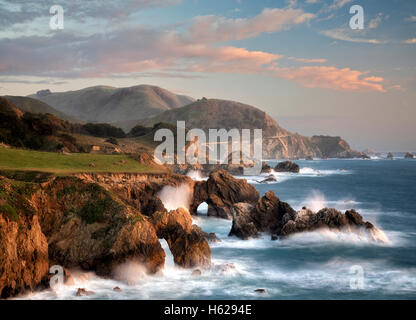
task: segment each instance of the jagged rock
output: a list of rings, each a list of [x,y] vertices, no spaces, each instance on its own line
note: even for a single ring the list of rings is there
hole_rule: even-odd
[[[32,196],[32,204],[37,212],[42,231],[47,237],[49,245],[49,258],[52,263],[61,265],[67,268],[80,267],[86,270],[94,270],[100,275],[109,276],[116,265],[134,257],[144,265],[150,273],[156,272],[163,266],[165,255],[152,224],[146,217],[132,207],[127,206],[105,189],[94,183],[83,181],[74,177],[55,178],[45,184]]]
[[[299,173],[300,170],[299,165],[291,161],[285,161],[279,163],[275,166],[274,171],[279,172],[288,172]]]
[[[264,163],[263,161],[262,166],[261,172],[268,173],[270,173],[272,171],[272,167],[265,162]]]
[[[297,232],[311,231],[322,228],[327,228],[339,231],[348,231],[362,234],[363,232],[374,241],[385,241],[383,234],[369,222],[365,222],[360,214],[353,210],[348,210],[344,214],[335,209],[325,208],[315,213],[304,207],[298,212],[292,209],[288,204],[281,201],[276,197],[272,191],[268,191],[265,195],[255,206],[247,204],[235,204],[233,208],[234,216],[232,227],[229,235],[245,239],[258,236],[260,232],[265,232],[270,234],[272,240],[276,240],[280,237],[286,237]]]
[[[198,205],[205,201],[208,205],[208,216],[214,216],[228,219],[232,219],[231,209],[234,203],[243,202],[254,203],[258,201],[259,197],[258,191],[244,179],[236,179],[229,173],[223,170],[219,170],[211,173],[207,181],[200,181],[195,183],[193,201],[191,205],[191,212],[196,212]]]
[[[158,193],[166,186],[178,187],[184,184],[189,185],[192,192],[194,181],[189,177],[181,175],[164,173],[160,174],[146,174],[124,173],[83,173],[76,176],[84,181],[95,182],[114,193],[122,200],[129,205],[135,208],[143,214],[150,217],[154,212],[163,210],[163,204],[157,196]]]
[[[164,238],[167,242],[174,258],[175,263],[186,268],[201,266],[208,266],[211,262],[211,252],[209,246],[205,237],[206,233],[202,231],[198,226],[192,224],[192,219],[189,211],[183,208],[178,208],[177,210],[157,212],[153,215],[153,221],[157,234],[159,238]]]
[[[38,219],[30,205],[29,201],[21,194],[14,189],[8,179],[0,177],[0,298],[6,298],[23,292],[27,289],[36,289],[47,276],[49,268],[47,239],[42,232]],[[29,188],[24,192],[31,192]],[[13,199],[13,202],[9,202],[8,199]]]
[[[242,239],[247,239],[251,237],[258,237],[258,230],[255,223],[252,219],[251,212],[253,205],[246,203],[235,203],[232,209],[233,211],[233,221],[231,230],[229,234],[230,236],[234,235]]]
[[[390,151],[387,155],[388,160],[389,159],[393,159],[394,157],[393,153],[391,152]]]
[[[0,212],[0,298],[6,298],[22,292],[27,289],[33,289],[40,285],[43,278],[47,276],[49,268],[48,255],[48,246],[46,238],[41,231],[37,216],[29,217],[25,217],[19,214],[16,221],[11,220]]]
[[[409,152],[408,151],[405,155],[405,159],[413,159],[414,157],[413,153]]]
[[[258,202],[255,206],[251,208],[246,205],[237,204],[233,209],[236,213],[229,236],[234,235],[243,239],[245,239],[258,236],[258,232],[266,232],[279,234],[283,226],[283,222],[290,219],[293,219],[296,213],[288,204],[279,200],[272,191],[268,191]]]
[[[211,264],[211,251],[209,246],[207,242],[204,237],[202,230],[197,226],[193,225],[190,233],[183,233],[177,237],[175,241],[169,241],[170,242],[169,246],[171,251],[174,258],[175,263],[183,267],[188,268],[198,267],[200,266],[209,267]]]

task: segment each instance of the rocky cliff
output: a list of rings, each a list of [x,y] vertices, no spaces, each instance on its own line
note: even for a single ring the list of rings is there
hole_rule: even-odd
[[[80,268],[94,271],[99,275],[112,277],[114,268],[121,263],[132,259],[142,264],[149,273],[156,273],[164,266],[165,254],[159,242],[160,237],[166,239],[178,265],[185,267],[209,266],[211,260],[209,247],[202,230],[192,224],[191,215],[187,209],[179,209],[168,212],[155,194],[165,186],[171,184],[177,186],[185,182],[193,186],[193,181],[184,176],[143,174],[111,175],[84,174],[77,177],[53,177],[42,183],[26,183],[1,177],[0,192],[0,297],[7,297],[15,295],[28,289],[34,289],[47,279],[49,266],[57,264],[67,268]]]
[[[369,222],[365,222],[359,214],[353,210],[342,213],[334,209],[323,209],[316,213],[305,208],[297,212],[269,191],[261,199],[257,190],[244,179],[237,179],[223,169],[211,173],[207,181],[196,182],[185,176],[172,174],[88,173],[64,177],[47,177],[44,182],[23,182],[0,177],[0,296],[4,298],[47,284],[49,266],[57,264],[69,268],[78,268],[95,271],[98,275],[112,277],[115,269],[119,264],[131,260],[141,263],[149,273],[157,273],[163,266],[166,257],[158,239],[166,239],[177,265],[187,268],[211,266],[211,251],[207,240],[215,240],[215,235],[206,233],[192,223],[191,213],[196,214],[197,207],[204,201],[208,204],[208,215],[233,220],[230,234],[244,239],[255,237],[264,232],[268,233],[275,239],[296,233],[324,228],[365,234],[373,241],[386,241],[384,235]],[[172,209],[164,202],[163,191],[167,187],[185,194],[185,198],[189,201]]]

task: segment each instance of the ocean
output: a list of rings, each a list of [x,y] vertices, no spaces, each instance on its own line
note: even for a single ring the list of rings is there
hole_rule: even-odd
[[[298,210],[303,206],[316,210],[326,207],[333,207],[343,211],[354,208],[366,219],[385,232],[389,243],[372,243],[367,239],[351,234],[322,231],[298,234],[285,240],[271,241],[269,236],[244,241],[227,235],[231,226],[231,221],[208,217],[204,205],[199,208],[200,215],[193,220],[206,232],[215,232],[222,242],[211,244],[213,267],[209,270],[202,270],[201,276],[192,276],[192,270],[186,270],[175,266],[165,240],[160,240],[167,255],[166,265],[161,275],[150,276],[143,273],[141,266],[133,261],[121,266],[118,281],[99,278],[92,273],[72,271],[76,282],[71,286],[62,286],[54,292],[48,290],[19,297],[25,299],[416,299],[416,160],[407,160],[402,157],[391,160],[374,158],[370,160],[331,160],[297,161],[301,168],[300,174],[282,173],[275,174],[277,182],[265,184],[257,183],[265,177],[251,177],[247,180],[254,185],[262,195],[272,189],[278,197]],[[81,287],[95,292],[93,296],[75,297],[76,289]],[[112,291],[115,286],[121,287],[122,293]],[[264,293],[255,292],[256,289],[265,289]],[[275,165],[277,161],[269,161],[269,165]]]

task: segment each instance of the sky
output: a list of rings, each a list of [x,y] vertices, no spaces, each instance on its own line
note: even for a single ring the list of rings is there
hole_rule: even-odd
[[[416,151],[416,0],[162,0],[0,0],[0,95],[28,95],[45,88],[55,92],[74,90],[96,85],[123,87],[144,84],[158,85],[174,92],[198,98],[204,97],[233,100],[256,106],[274,117],[283,128],[306,135],[325,134],[344,137],[354,149],[372,148],[379,151]],[[364,12],[364,29],[350,29],[350,7],[360,5]],[[64,28],[55,30],[50,27],[52,5],[61,5],[64,10]]]

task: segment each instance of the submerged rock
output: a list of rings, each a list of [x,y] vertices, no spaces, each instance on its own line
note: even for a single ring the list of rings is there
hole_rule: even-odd
[[[275,166],[274,171],[279,172],[286,172],[299,173],[300,169],[299,165],[291,161],[285,161],[279,163]]]
[[[197,269],[193,271],[191,275],[194,277],[199,276],[203,275],[202,274],[201,270]]]
[[[277,180],[273,175],[269,175],[266,179],[259,181],[259,183],[269,183],[276,182]]]
[[[266,290],[264,289],[256,289],[255,292],[258,293],[266,293]]]
[[[210,243],[214,243],[221,242],[221,238],[220,240],[215,233],[211,232],[212,233],[203,232],[205,239]]]
[[[76,296],[80,297],[81,296],[88,296],[93,295],[96,293],[93,291],[89,291],[84,288],[78,288],[76,294]]]

